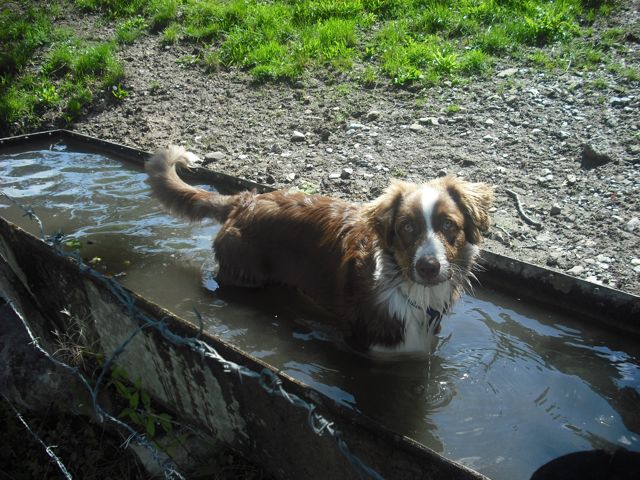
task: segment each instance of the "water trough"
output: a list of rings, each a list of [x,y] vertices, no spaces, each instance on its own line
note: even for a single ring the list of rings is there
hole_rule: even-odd
[[[0,216],[0,286],[2,295],[28,323],[45,345],[52,346],[51,331],[75,328],[61,311],[69,311],[86,320],[86,327],[106,354],[116,351],[147,318],[162,319],[164,328],[145,328],[132,339],[116,361],[134,378],[142,378],[145,389],[178,418],[218,442],[236,449],[279,478],[358,478],[363,471],[389,478],[477,479],[486,477],[385,426],[242,350],[184,320],[134,292],[117,289],[111,281],[80,265],[72,258],[58,253],[53,247]],[[484,286],[569,315],[587,324],[594,324],[634,338],[640,334],[640,301],[637,296],[570,277],[564,274],[485,251],[483,255],[485,271],[479,277]],[[81,151],[95,152],[142,165],[149,153],[64,130],[0,139],[0,154],[46,148],[59,142]],[[249,188],[268,190],[263,186],[205,169],[196,169],[192,174],[194,182],[214,184],[223,193]],[[229,372],[229,364],[203,355],[186,345],[172,342],[171,335],[198,339],[214,349],[223,358],[247,372],[253,372],[256,378]],[[322,428],[322,417],[334,423],[319,435],[309,425],[309,405],[313,405],[321,417],[313,417],[316,429]],[[278,390],[274,377],[293,398],[270,394],[269,390]],[[329,433],[333,428],[340,431],[338,440]],[[131,315],[133,306],[141,315]]]

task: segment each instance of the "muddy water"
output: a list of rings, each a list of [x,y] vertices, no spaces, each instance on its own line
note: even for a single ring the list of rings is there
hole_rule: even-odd
[[[238,290],[218,288],[212,275],[211,237],[217,229],[213,224],[187,225],[162,213],[148,194],[143,171],[99,155],[69,152],[63,144],[52,149],[0,155],[0,189],[21,203],[32,206],[43,221],[47,235],[63,232],[70,248],[78,248],[84,258],[109,275],[115,275],[126,286],[195,323],[194,307],[203,316],[206,329],[307,383],[340,402],[376,418],[393,429],[420,442],[495,479],[528,478],[537,467],[561,455],[585,449],[619,447],[640,452],[640,346],[631,339],[622,338],[497,293],[479,289],[473,297],[466,295],[443,324],[439,345],[431,359],[381,363],[356,356],[331,339],[318,324],[315,314],[305,309],[287,292],[272,290]],[[22,211],[0,197],[0,215],[37,233],[37,227],[22,216]]]

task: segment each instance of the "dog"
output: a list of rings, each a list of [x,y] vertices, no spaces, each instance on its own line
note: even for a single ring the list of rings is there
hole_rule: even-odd
[[[199,158],[180,147],[172,146],[155,154],[145,165],[153,195],[170,213],[191,221],[198,221],[209,218],[221,224],[213,245],[219,268],[217,279],[221,286],[259,287],[276,284],[297,289],[333,315],[341,325],[347,345],[360,352],[428,354],[443,315],[469,284],[479,255],[479,243],[490,224],[489,209],[493,199],[493,190],[488,184],[463,181],[453,177],[443,177],[421,185],[394,180],[380,197],[368,203],[360,204],[320,195],[308,195],[298,191],[276,191],[260,194],[248,191],[230,195],[224,195],[191,186],[178,177],[176,167],[188,168],[196,164]]]

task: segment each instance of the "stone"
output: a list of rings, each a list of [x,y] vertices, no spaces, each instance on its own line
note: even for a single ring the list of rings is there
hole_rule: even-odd
[[[569,185],[573,185],[577,182],[577,178],[576,176],[572,174],[568,174],[566,177],[567,183]]]
[[[568,274],[576,276],[580,275],[585,272],[585,267],[581,265],[577,265],[566,271]]]
[[[352,177],[354,172],[352,168],[346,167],[345,169],[344,167],[340,175],[340,178],[344,179],[348,179]]]
[[[376,110],[372,110],[367,113],[366,116],[367,121],[374,121],[379,119],[381,115],[381,112]]]
[[[421,131],[424,127],[421,125],[416,123],[409,125],[409,129],[415,132]]]
[[[560,205],[556,204],[554,204],[550,209],[549,213],[553,216],[559,215],[562,211],[562,207]]]
[[[553,267],[558,266],[560,254],[556,253],[552,253],[547,257],[546,262],[547,266]]]
[[[290,139],[293,142],[303,142],[306,140],[306,136],[304,133],[297,131],[294,130]]]
[[[610,257],[607,256],[603,254],[599,254],[596,258],[596,259],[598,262],[607,263],[612,263],[614,260]]]
[[[296,174],[292,172],[290,173],[288,173],[285,178],[286,178],[287,181],[291,182],[296,179]]]
[[[633,217],[626,225],[626,230],[630,232],[633,232],[640,227],[640,219],[637,217]]]
[[[629,104],[632,100],[632,98],[630,97],[615,97],[615,96],[610,99],[610,102],[611,106],[625,106]]]
[[[604,153],[597,151],[589,144],[584,144],[581,154],[581,164],[582,168],[589,170],[606,164],[612,161],[611,157]]]
[[[328,130],[323,128],[324,129],[320,129],[318,133],[319,136],[321,141],[326,142],[329,138],[331,134],[332,133]]]
[[[341,177],[341,173],[332,173],[330,174],[329,175],[329,179],[334,180],[340,179]]]
[[[518,69],[516,68],[508,68],[497,73],[496,76],[499,78],[505,78],[513,76],[518,73]]]
[[[434,117],[422,117],[418,119],[418,122],[423,125],[439,126],[439,122],[438,118]]]
[[[270,152],[276,154],[281,154],[282,152],[282,148],[277,144],[272,144],[270,148]]]
[[[207,164],[222,160],[224,159],[225,155],[223,152],[219,151],[214,151],[216,152],[210,152],[206,154],[205,153],[203,164]]]

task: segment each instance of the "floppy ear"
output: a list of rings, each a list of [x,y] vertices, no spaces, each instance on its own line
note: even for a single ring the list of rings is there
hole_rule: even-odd
[[[390,247],[393,242],[395,234],[395,222],[397,213],[408,184],[405,182],[394,180],[381,196],[365,206],[365,213],[369,222],[377,233],[384,247]]]
[[[492,187],[484,183],[474,183],[461,180],[452,177],[448,177],[443,180],[447,191],[462,210],[465,216],[465,234],[469,242],[475,244],[479,243],[482,239],[481,233],[486,232],[490,225],[489,209],[493,202],[494,198],[494,193]]]

